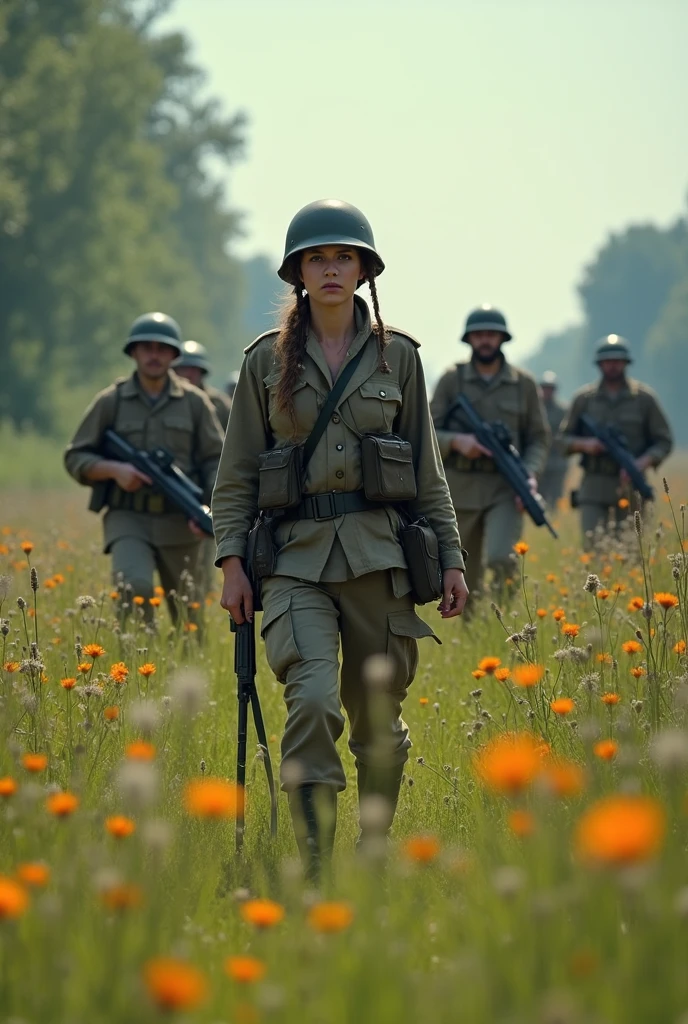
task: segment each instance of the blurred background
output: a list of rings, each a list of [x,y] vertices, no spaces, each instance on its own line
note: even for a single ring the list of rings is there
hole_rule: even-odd
[[[358,0],[337,4],[301,0],[2,0],[0,18],[0,482],[23,475],[33,483],[63,479],[57,453],[95,392],[131,369],[120,350],[130,322],[143,311],[162,309],[211,350],[215,383],[222,386],[251,338],[272,326],[282,293],[275,273],[290,216],[312,199],[333,196],[358,204],[371,220],[387,269],[379,285],[384,318],[419,337],[429,382],[465,354],[457,341],[467,310],[485,301],[504,309],[515,337],[508,356],[533,372],[558,371],[564,398],[594,376],[591,352],[598,336],[612,331],[629,337],[635,354],[633,374],[658,389],[681,443],[688,441],[685,389],[688,378],[688,66],[683,52],[688,33],[688,4],[681,0]]]

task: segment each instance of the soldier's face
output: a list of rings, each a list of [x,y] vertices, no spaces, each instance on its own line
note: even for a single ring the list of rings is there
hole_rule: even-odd
[[[177,350],[171,346],[157,341],[144,341],[136,344],[131,350],[131,354],[135,361],[140,374],[150,379],[159,379],[167,374],[172,362],[177,358]]]
[[[504,339],[503,332],[488,330],[481,330],[469,333],[468,337],[468,341],[473,351],[474,358],[479,362],[487,364],[494,362],[498,355]]]
[[[198,367],[185,366],[175,367],[175,373],[179,376],[183,377],[196,387],[200,387],[203,380],[203,371]]]
[[[301,260],[301,275],[304,286],[311,300],[327,306],[337,306],[352,299],[362,275],[361,257],[355,248],[331,245],[305,250]]]
[[[542,397],[545,402],[549,402],[553,400],[555,392],[555,388],[549,385],[541,386]]]
[[[627,363],[624,359],[604,359],[599,365],[604,380],[608,382],[618,382],[624,377]]]

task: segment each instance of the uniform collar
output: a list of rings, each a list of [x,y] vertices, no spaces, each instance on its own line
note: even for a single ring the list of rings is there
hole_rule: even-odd
[[[140,397],[145,400],[147,396],[143,392],[139,382],[137,371],[135,370],[130,377],[126,379],[120,388],[120,395],[124,398],[133,398]],[[182,398],[184,391],[180,379],[171,369],[168,373],[168,384],[160,396],[159,401],[165,397],[176,398]]]
[[[613,400],[613,398],[628,394],[635,393],[637,389],[634,386],[635,382],[624,376],[624,383],[615,396],[610,393],[605,386],[603,377],[600,379],[597,386],[597,393],[604,398]]]
[[[354,357],[373,335],[369,308],[363,299],[354,295],[354,311],[356,334],[349,348],[347,358],[342,367]],[[369,346],[369,351],[365,352],[351,380],[345,389],[342,400],[356,390],[372,373],[378,360],[377,344]],[[325,393],[331,389],[331,375],[321,347],[312,330],[309,330],[306,351],[318,368],[326,384]],[[313,379],[314,375],[308,375],[308,363],[305,370],[309,381],[315,385],[317,390],[323,392],[323,382],[318,378],[318,383]]]

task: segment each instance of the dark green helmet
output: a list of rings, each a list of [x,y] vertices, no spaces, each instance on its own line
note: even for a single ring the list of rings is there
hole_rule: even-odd
[[[156,341],[164,343],[174,348],[178,354],[181,353],[181,333],[179,325],[172,317],[160,312],[152,312],[140,316],[133,322],[123,351],[129,356],[131,348],[139,341]]]
[[[541,387],[545,387],[556,388],[558,385],[558,380],[557,375],[554,371],[548,370],[543,372],[540,382]]]
[[[356,207],[339,200],[330,199],[313,202],[302,209],[292,219],[287,232],[283,262],[278,271],[280,278],[290,284],[297,286],[299,282],[292,256],[309,248],[330,245],[345,245],[368,251],[375,257],[375,277],[383,272],[385,265],[376,250],[372,229],[366,217]]]
[[[463,335],[461,341],[467,342],[469,334],[475,331],[498,331],[504,335],[504,341],[512,340],[512,336],[508,329],[506,319],[502,312],[488,304],[473,310],[467,317]]]
[[[176,359],[172,365],[173,370],[182,367],[196,367],[206,374],[210,372],[210,363],[205,346],[193,340],[188,340],[183,343],[181,350],[181,355]]]
[[[619,359],[631,364],[632,360],[629,342],[621,336],[614,334],[610,334],[600,339],[597,344],[595,350],[595,362],[598,364],[603,361],[609,359]]]

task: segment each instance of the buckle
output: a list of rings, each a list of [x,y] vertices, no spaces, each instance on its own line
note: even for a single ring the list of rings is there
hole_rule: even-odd
[[[336,511],[335,494],[331,492],[323,494],[312,495],[311,498],[313,510],[313,517],[315,521],[323,521],[332,519],[341,514]]]

